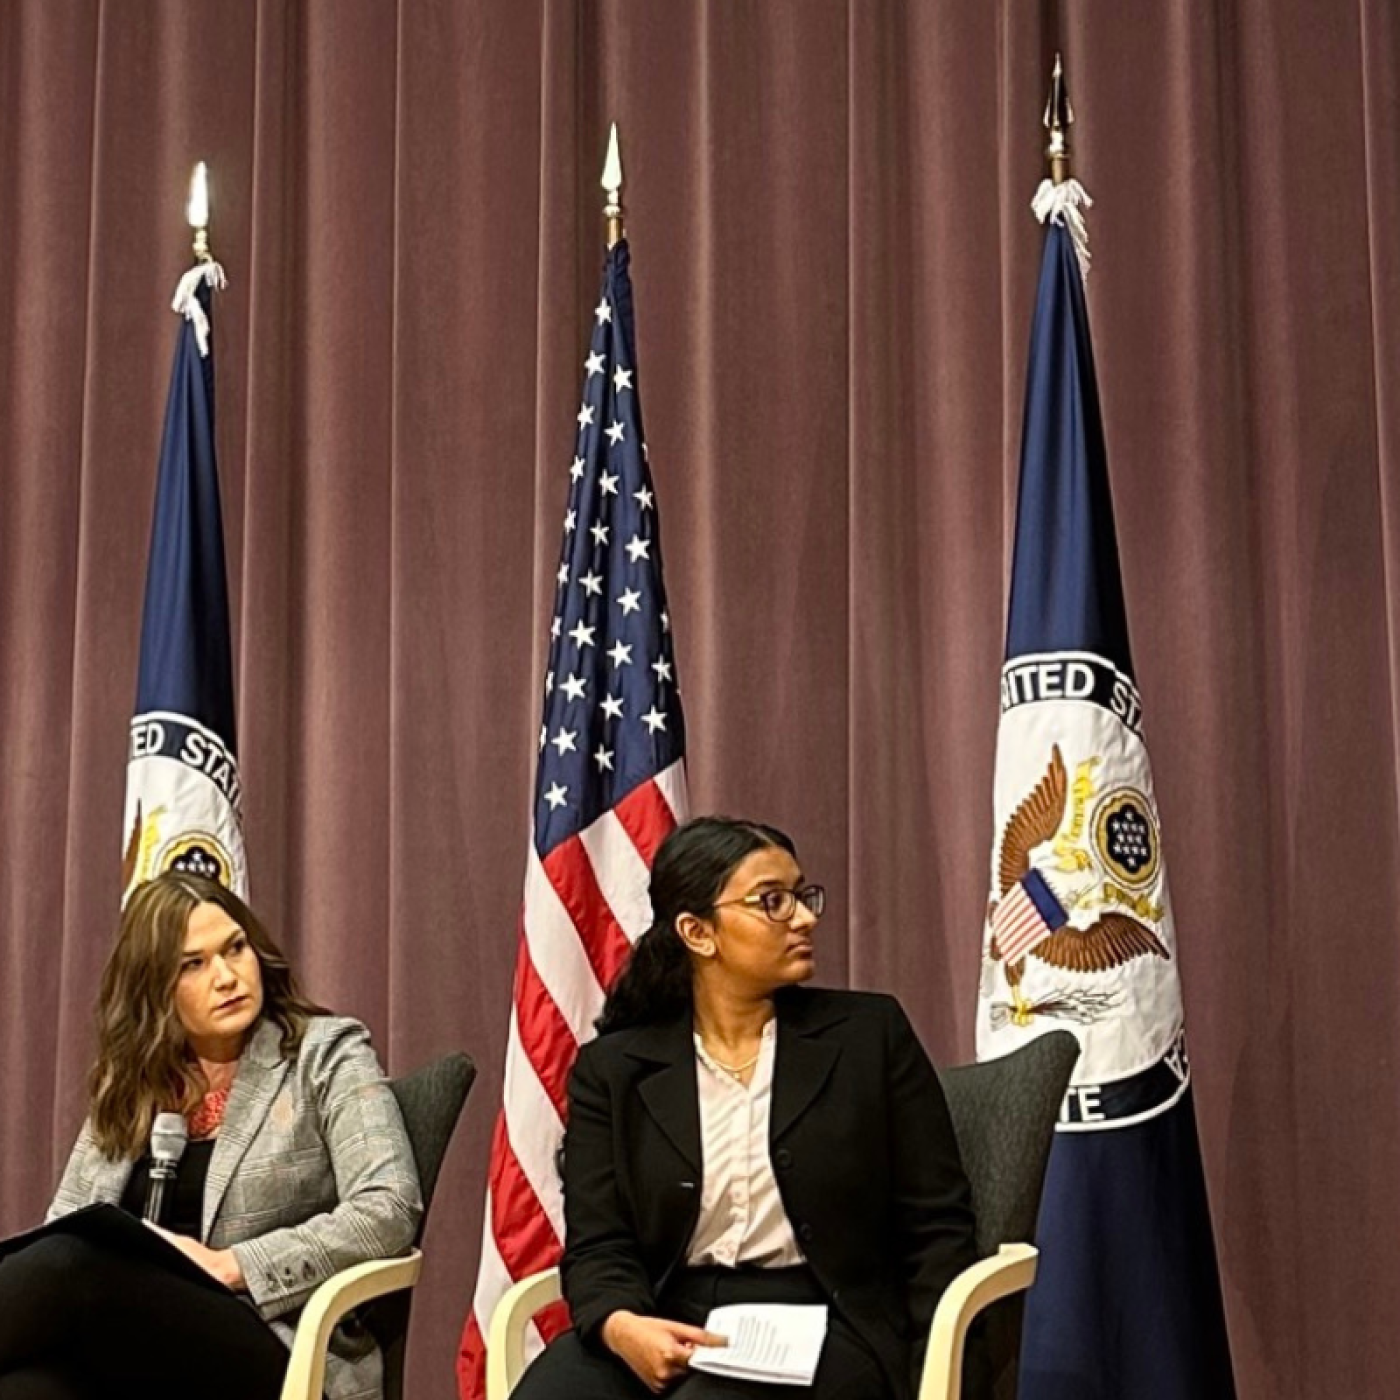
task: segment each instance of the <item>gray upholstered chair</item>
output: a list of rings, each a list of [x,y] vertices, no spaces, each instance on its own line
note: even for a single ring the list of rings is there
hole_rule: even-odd
[[[425,1212],[412,1251],[401,1259],[374,1260],[340,1272],[321,1285],[310,1297],[299,1320],[281,1400],[318,1400],[322,1395],[327,1344],[334,1327],[352,1308],[362,1308],[361,1317],[384,1353],[384,1400],[402,1400],[404,1362],[412,1292],[422,1268],[421,1241],[441,1164],[476,1073],[472,1059],[461,1052],[448,1055],[413,1073],[389,1082],[401,1109],[419,1173]]]
[[[1045,1173],[1057,1118],[1079,1053],[1078,1039],[1066,1029],[1045,1033],[1006,1057],[940,1071],[964,1165],[973,1190],[978,1250],[983,1262],[966,1271],[947,1291],[934,1320],[919,1400],[955,1400],[961,1389],[958,1375],[967,1326],[976,1314],[983,1313],[983,1351],[991,1372],[988,1395],[998,1400],[1015,1400],[1025,1290],[1035,1278],[1036,1253],[1032,1247]],[[985,1279],[984,1294],[974,1308],[957,1307],[959,1289],[970,1277],[1005,1258],[1011,1266]],[[959,1365],[950,1371],[954,1351]]]
[[[952,1068],[940,1073],[976,1207],[979,1261],[961,1272],[946,1289],[933,1319],[918,1400],[961,1400],[964,1345],[969,1324],[985,1311],[985,1351],[997,1400],[1014,1396],[1022,1309],[1019,1296],[1034,1280],[1038,1253],[1032,1244],[1046,1165],[1056,1122],[1080,1047],[1069,1031],[1051,1031],[1003,1059]],[[489,1324],[487,1359],[487,1400],[506,1400],[525,1368],[528,1324],[537,1312],[560,1297],[559,1271],[553,1268],[521,1280],[504,1295]]]

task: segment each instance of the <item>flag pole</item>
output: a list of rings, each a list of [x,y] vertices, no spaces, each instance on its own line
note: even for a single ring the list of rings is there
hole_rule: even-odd
[[[621,201],[623,174],[616,123],[612,123],[601,185],[607,197],[603,212],[607,220],[607,245],[610,250],[625,237],[624,208]]]
[[[193,251],[197,262],[203,264],[214,262],[209,244],[208,235],[209,214],[208,175],[206,163],[200,160],[195,166],[191,177],[189,198],[187,204],[187,221],[194,232]]]
[[[1068,127],[1075,121],[1064,78],[1061,56],[1057,51],[1052,73],[1051,87],[1044,114],[1043,123],[1049,133],[1049,138],[1045,153],[1049,166],[1051,182],[1055,185],[1062,185],[1070,179],[1072,174]]]

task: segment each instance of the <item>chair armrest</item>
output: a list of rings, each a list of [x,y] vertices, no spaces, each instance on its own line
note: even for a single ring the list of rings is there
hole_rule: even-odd
[[[559,1268],[552,1268],[521,1279],[502,1296],[491,1317],[487,1341],[486,1400],[506,1400],[518,1382],[526,1366],[525,1350],[529,1324],[537,1312],[563,1297]]]
[[[299,1317],[289,1363],[281,1393],[281,1400],[321,1400],[329,1339],[337,1323],[352,1309],[374,1298],[413,1286],[418,1280],[422,1266],[422,1252],[415,1249],[406,1257],[369,1261],[338,1272],[319,1286],[312,1294]]]
[[[997,1255],[984,1259],[958,1273],[944,1291],[931,1322],[928,1345],[917,1400],[960,1400],[964,1346],[968,1327],[976,1315],[995,1301],[1030,1287],[1036,1276],[1038,1250],[1027,1243],[1002,1244]]]

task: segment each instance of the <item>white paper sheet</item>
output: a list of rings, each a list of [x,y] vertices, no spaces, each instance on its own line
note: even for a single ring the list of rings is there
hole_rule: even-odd
[[[727,1338],[726,1347],[697,1347],[690,1359],[691,1369],[739,1379],[782,1384],[811,1385],[818,1364],[828,1324],[826,1305],[762,1304],[733,1304],[712,1309],[706,1321],[706,1330]]]

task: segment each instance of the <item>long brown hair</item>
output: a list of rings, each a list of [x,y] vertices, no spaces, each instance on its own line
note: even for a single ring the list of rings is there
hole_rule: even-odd
[[[296,1053],[310,1018],[325,1011],[303,997],[282,951],[242,899],[215,881],[182,872],[167,872],[138,887],[127,902],[120,921],[116,942],[104,970],[97,1008],[98,1054],[89,1079],[91,1132],[98,1147],[111,1159],[135,1158],[144,1150],[156,1113],[164,1111],[192,1112],[208,1089],[176,1010],[175,992],[190,912],[206,902],[221,907],[242,928],[260,963],[263,992],[262,1015],[282,1028],[281,1051],[289,1059]]]
[[[682,913],[708,914],[740,862],[756,851],[774,847],[796,856],[795,844],[786,833],[762,823],[719,816],[700,816],[672,830],[658,849],[651,870],[649,891],[653,922],[634,946],[627,962],[608,992],[603,1010],[595,1025],[599,1033],[668,1021],[692,1006],[692,962],[674,924]]]

